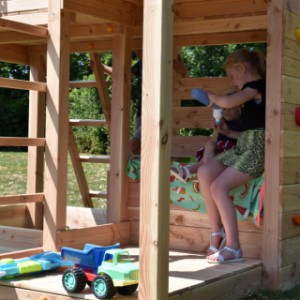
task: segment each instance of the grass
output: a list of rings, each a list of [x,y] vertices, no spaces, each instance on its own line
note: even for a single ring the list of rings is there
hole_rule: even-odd
[[[27,153],[23,152],[0,152],[0,185],[1,195],[10,195],[26,193],[27,169]],[[91,190],[106,191],[108,165],[104,165],[89,163],[83,164],[90,191]],[[282,292],[261,291],[255,294],[246,296],[244,300],[300,300],[300,287],[298,287],[288,291]],[[70,159],[69,158],[68,163],[67,202],[67,204],[73,206],[83,206],[77,183]],[[106,201],[101,199],[94,199],[93,202],[95,207],[106,207]]]
[[[0,152],[0,195],[11,195],[24,194],[26,193],[27,177],[27,152]],[[107,181],[107,173],[109,166],[104,164],[88,163],[84,163],[83,166],[88,184],[90,190],[99,191],[106,191]],[[77,182],[70,159],[68,159],[67,196],[67,204],[71,206],[83,206],[83,205]],[[93,198],[94,207],[101,208],[106,207],[106,199]]]

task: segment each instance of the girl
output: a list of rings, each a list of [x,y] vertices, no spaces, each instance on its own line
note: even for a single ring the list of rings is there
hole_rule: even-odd
[[[251,178],[260,176],[263,172],[264,168],[264,139],[265,117],[265,60],[263,56],[260,52],[251,52],[245,49],[240,49],[229,55],[225,62],[225,69],[227,74],[231,79],[233,84],[241,90],[233,95],[218,96],[210,93],[208,95],[211,103],[215,103],[222,108],[230,108],[236,106],[241,105],[242,109],[241,119],[242,125],[242,130],[238,137],[236,146],[229,150],[219,154],[200,166],[197,173],[202,192],[209,217],[212,232],[210,240],[210,246],[208,252],[207,261],[211,263],[224,263],[242,261],[242,251],[240,247],[236,214],[234,205],[229,196],[229,191],[235,187],[244,183],[248,182]]]

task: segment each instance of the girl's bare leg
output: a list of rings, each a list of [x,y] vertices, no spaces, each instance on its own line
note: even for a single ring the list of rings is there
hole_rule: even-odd
[[[230,190],[239,185],[248,182],[251,177],[242,173],[236,169],[229,167],[216,178],[212,183],[210,187],[211,189],[211,195],[213,199],[219,213],[225,229],[227,240],[226,245],[236,250],[240,249],[240,245],[239,241],[237,219],[236,214],[235,207],[232,200],[230,199],[229,194]],[[232,258],[232,253],[227,251],[223,251],[222,255],[224,256],[225,260]],[[213,260],[218,258],[212,256],[208,257]]]
[[[197,173],[201,191],[207,211],[212,232],[219,232],[222,228],[222,222],[220,214],[215,202],[212,196],[211,191],[211,185],[215,178],[227,168],[221,164],[213,158],[206,163],[202,164],[199,168]],[[220,241],[223,238],[220,236],[214,236],[211,240],[212,246],[218,248]],[[208,254],[212,254],[212,252],[208,250]]]

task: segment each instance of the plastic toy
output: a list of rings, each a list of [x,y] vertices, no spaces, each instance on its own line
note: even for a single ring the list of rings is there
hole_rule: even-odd
[[[51,251],[45,252],[28,257],[18,259],[6,258],[0,260],[0,278],[7,279],[26,274],[29,274],[56,269],[60,267],[70,267],[74,265],[72,261],[63,260],[60,254],[56,252]]]
[[[63,258],[73,261],[75,265],[75,267],[65,271],[62,280],[63,286],[67,292],[79,292],[83,290],[87,284],[91,287],[94,294],[98,299],[111,299],[117,292],[122,295],[129,295],[136,291],[138,284],[138,276],[139,270],[137,264],[132,262],[128,250],[119,248],[120,244],[117,244],[109,246],[100,246],[89,244],[85,244],[84,249],[80,250],[66,247],[62,247],[61,254]]]
[[[204,91],[199,88],[196,88],[192,89],[191,93],[192,97],[204,105],[207,106],[210,104],[210,100],[209,100],[207,92]]]

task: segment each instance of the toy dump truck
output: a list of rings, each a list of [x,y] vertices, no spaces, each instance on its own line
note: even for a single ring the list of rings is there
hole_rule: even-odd
[[[117,244],[108,246],[100,246],[89,244],[85,244],[84,249],[80,250],[66,247],[62,248],[61,253],[62,257],[73,262],[75,266],[70,269],[65,271],[63,275],[62,282],[64,287],[67,292],[79,292],[83,290],[87,284],[90,286],[95,296],[99,299],[111,299],[117,292],[122,295],[129,295],[136,291],[138,284],[138,274],[139,270],[137,264],[132,262],[128,250],[119,248],[120,244],[118,242]]]
[[[18,259],[6,258],[0,260],[0,278],[7,279],[26,274],[32,274],[55,269],[62,267],[71,267],[74,265],[72,261],[64,260],[59,253],[51,251],[47,251],[49,252],[44,252],[28,257]]]

